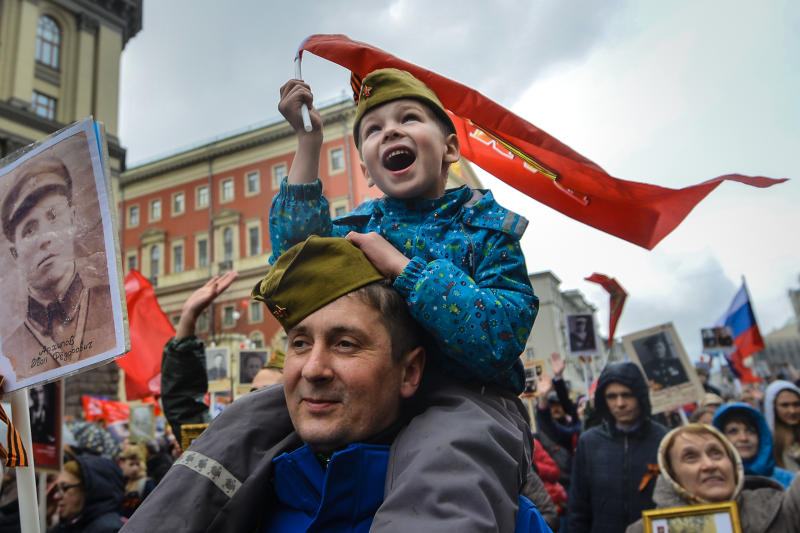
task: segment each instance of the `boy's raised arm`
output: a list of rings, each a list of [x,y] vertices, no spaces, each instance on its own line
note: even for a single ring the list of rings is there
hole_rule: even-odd
[[[313,105],[313,95],[309,85],[300,80],[292,79],[282,86],[280,90],[281,97],[278,107],[280,112],[292,126],[298,139],[298,147],[287,178],[288,184],[305,184],[314,182],[317,178],[319,173],[319,162],[323,138],[322,127],[322,118],[318,111]],[[301,112],[301,106],[305,103],[308,107],[313,131],[308,132],[304,129]]]

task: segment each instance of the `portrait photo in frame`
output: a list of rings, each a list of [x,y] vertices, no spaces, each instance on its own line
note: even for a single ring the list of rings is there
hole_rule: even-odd
[[[538,394],[538,384],[539,378],[546,368],[544,360],[533,360],[529,361],[524,361],[525,381],[524,389],[520,396],[523,398],[535,398]]]
[[[155,407],[152,403],[134,402],[130,402],[129,421],[129,439],[132,444],[136,444],[142,442],[146,442],[153,439],[155,435]]]
[[[64,408],[63,386],[61,381],[33,385],[28,388],[30,421],[33,460],[36,471],[58,473],[62,465],[62,427]]]
[[[584,313],[582,314],[570,314],[565,316],[567,335],[567,346],[569,355],[574,356],[598,355],[598,345],[594,323],[594,316],[590,313]]]
[[[688,358],[672,323],[668,323],[627,335],[622,338],[623,345],[629,358],[640,367],[648,383],[652,412],[659,413],[690,403],[699,401],[705,392]]]
[[[738,507],[735,501],[729,501],[720,503],[647,510],[642,513],[644,530],[645,533],[742,533],[739,516]]]
[[[119,252],[116,210],[113,206],[104,133],[101,126],[88,117],[0,161],[0,268],[5,273],[0,283],[4,296],[0,309],[0,373],[6,377],[4,392],[54,380],[97,365],[128,351],[130,343]]]
[[[227,381],[230,377],[230,352],[228,348],[224,347],[206,348],[206,369],[209,382],[214,381]]]
[[[258,372],[266,363],[269,359],[269,350],[243,350],[239,352],[239,363],[238,386],[246,386],[252,384],[253,379]]]

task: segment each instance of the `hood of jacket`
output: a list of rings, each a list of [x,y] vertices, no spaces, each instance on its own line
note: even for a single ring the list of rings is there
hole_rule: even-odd
[[[610,428],[616,427],[616,422],[605,399],[605,389],[613,382],[619,383],[630,388],[638,401],[640,410],[640,423],[651,418],[651,407],[647,383],[642,372],[638,366],[631,362],[619,362],[607,365],[599,377],[595,393],[595,408],[604,421],[608,423]]]
[[[724,426],[732,416],[743,416],[748,418],[757,430],[759,441],[757,454],[751,459],[741,459],[746,473],[770,477],[775,467],[773,452],[773,438],[764,416],[757,410],[748,404],[738,402],[721,406],[716,412],[712,424],[723,433]]]
[[[101,456],[81,455],[76,458],[81,470],[84,488],[84,506],[74,523],[80,522],[84,524],[90,523],[98,517],[110,512],[117,513],[124,498],[125,481],[122,471],[114,461]]]
[[[660,508],[673,506],[692,505],[703,503],[710,503],[685,489],[669,474],[666,459],[666,445],[673,439],[675,434],[687,426],[682,426],[672,430],[664,436],[659,446],[657,457],[660,471],[653,497],[655,503]],[[744,485],[745,477],[742,462],[738,452],[728,439],[714,427],[703,425],[703,427],[714,433],[723,444],[734,459],[734,473],[736,480],[735,489],[731,499],[736,499]]]
[[[775,412],[774,405],[777,395],[784,390],[792,390],[800,396],[800,388],[788,381],[780,380],[776,380],[768,386],[765,392],[764,403],[764,416],[770,431],[774,431],[775,427]]]

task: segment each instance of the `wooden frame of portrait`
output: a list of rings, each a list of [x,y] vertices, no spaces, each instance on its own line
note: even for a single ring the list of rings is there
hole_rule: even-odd
[[[189,448],[193,441],[199,437],[208,427],[210,423],[200,423],[196,424],[187,424],[181,425],[181,448],[184,453]]]
[[[699,402],[704,394],[704,390],[678,336],[677,332],[672,323],[667,323],[621,337],[623,345],[628,356],[642,371],[645,378],[648,382],[652,413],[664,412],[692,402]],[[661,344],[664,355],[659,357],[655,348],[655,344]]]
[[[100,365],[131,350],[120,253],[117,211],[113,201],[107,146],[103,125],[89,117],[66,127],[0,160],[0,202],[8,219],[0,232],[0,271],[5,273],[0,285],[5,297],[0,305],[0,373],[6,377],[2,392],[8,392],[39,383],[52,381]],[[41,309],[47,309],[46,294],[63,283],[67,285],[64,299],[76,302],[69,317],[58,322]],[[45,236],[50,236],[47,258],[35,251]],[[23,238],[23,228],[38,228],[43,224],[47,228]],[[66,203],[51,199],[59,195],[66,197]],[[54,221],[48,227],[45,219]]]
[[[678,533],[682,532],[703,533],[707,531],[718,533],[742,533],[738,507],[735,501],[717,503],[657,509],[643,511],[643,528],[645,533]],[[704,524],[709,524],[709,529],[704,529]]]
[[[599,354],[599,347],[598,340],[595,329],[594,317],[592,313],[574,313],[565,316],[566,332],[566,344],[569,356],[594,356]],[[585,333],[580,331],[579,324],[585,324],[586,329]]]

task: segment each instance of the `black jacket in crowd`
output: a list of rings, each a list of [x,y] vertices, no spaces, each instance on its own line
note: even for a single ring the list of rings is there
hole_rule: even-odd
[[[641,518],[642,511],[654,507],[652,496],[657,475],[648,476],[648,465],[656,468],[658,445],[668,429],[650,419],[651,413],[647,384],[640,370],[634,363],[609,364],[600,375],[595,395],[595,407],[603,420],[603,424],[592,428],[583,433],[579,439],[573,465],[568,508],[568,529],[570,533],[607,533],[624,532],[627,525]],[[605,400],[605,390],[612,381],[630,387],[638,400],[641,413],[640,425],[628,432],[619,430]]]

